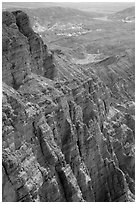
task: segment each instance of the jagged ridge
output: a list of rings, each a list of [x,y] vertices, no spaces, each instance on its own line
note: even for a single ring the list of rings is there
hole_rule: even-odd
[[[11,13],[7,12],[3,12],[3,112],[3,201],[8,201],[59,202],[66,201],[70,202],[89,201],[134,201],[134,151],[133,147],[134,141],[134,126],[133,107],[125,108],[123,113],[110,105],[110,97],[109,89],[99,79],[93,72],[87,77],[82,70],[77,70],[74,74],[72,69],[70,74],[76,77],[78,74],[78,79],[68,80],[61,80],[61,76],[65,74],[65,69],[58,70],[54,64],[54,56],[50,55],[46,45],[44,45],[41,38],[30,28],[28,16],[21,11]],[[50,80],[56,78],[56,80]]]

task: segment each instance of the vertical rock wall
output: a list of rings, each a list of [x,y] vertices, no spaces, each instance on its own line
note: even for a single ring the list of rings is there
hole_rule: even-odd
[[[2,41],[2,46],[3,56],[2,60],[3,72],[3,81],[5,82],[16,89],[21,85],[23,81],[27,74],[29,74],[31,71],[37,74],[39,74],[48,78],[53,79],[55,76],[56,71],[55,70],[54,60],[52,54],[47,50],[47,46],[43,44],[43,42],[39,35],[34,32],[30,26],[28,15],[21,11],[17,11],[12,13],[5,11],[4,13],[3,11],[2,23],[3,27],[2,36],[3,34]]]
[[[40,202],[87,202],[102,201],[107,202],[121,201],[125,202],[134,201],[134,128],[133,124],[134,118],[132,114],[122,113],[118,110],[111,114],[113,107],[110,106],[110,94],[107,87],[102,83],[96,75],[89,73],[89,77],[83,80],[84,73],[78,70],[79,78],[81,73],[81,80],[66,81],[52,80],[58,72],[55,68],[53,56],[49,53],[41,38],[30,28],[28,16],[21,11],[11,13],[9,12],[3,12],[3,102],[3,113],[2,117],[3,127],[2,143],[3,151],[3,201]],[[70,75],[75,76],[73,69]]]

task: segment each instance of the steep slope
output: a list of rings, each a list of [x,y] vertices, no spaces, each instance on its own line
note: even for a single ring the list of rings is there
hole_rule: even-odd
[[[2,137],[3,155],[3,201],[38,202],[57,202],[112,201],[125,202],[134,201],[134,128],[134,114],[133,105],[121,111],[111,104],[111,91],[93,70],[89,72],[77,66],[71,66],[67,67],[65,63],[65,58],[59,60],[60,57],[50,53],[40,37],[31,29],[28,17],[23,11],[17,11],[12,13],[8,12],[3,12],[3,116],[3,133]]]
[[[103,60],[92,65],[92,69],[94,69],[96,73],[99,77],[107,86],[111,91],[111,93],[112,103],[114,98],[114,104],[117,103],[125,103],[129,101],[135,101],[134,92],[135,94],[135,78],[134,80],[135,67],[134,50],[130,49],[129,50],[125,50],[125,52],[119,54],[119,56],[112,56],[108,57]],[[90,68],[87,69],[90,71]]]
[[[32,71],[35,73],[40,74],[49,78],[54,78],[55,70],[54,63],[52,59],[52,54],[47,50],[47,46],[43,44],[43,42],[39,35],[34,32],[30,26],[29,19],[27,15],[21,11],[13,12],[13,14],[10,13],[6,11],[4,12],[3,13],[3,28],[2,35],[3,35],[2,39],[3,59],[2,58],[3,66],[3,80],[9,85],[13,85],[14,87],[15,88],[19,86],[22,82],[26,75]]]
[[[111,15],[110,16],[111,19],[124,20],[130,21],[135,20],[135,7],[134,6],[123,10]]]

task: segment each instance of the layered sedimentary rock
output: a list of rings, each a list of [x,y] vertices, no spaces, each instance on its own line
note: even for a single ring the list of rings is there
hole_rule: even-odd
[[[3,18],[3,104],[3,144],[3,201],[61,202],[108,201],[134,201],[134,115],[133,104],[121,111],[110,104],[111,92],[107,86],[98,78],[93,71],[88,74],[77,68],[73,69],[69,69],[68,79],[65,80],[68,71],[63,68],[55,67],[57,63],[47,49],[47,46],[43,44],[42,39],[30,28],[28,16],[20,11],[10,13],[4,11]],[[15,35],[16,45],[13,41]],[[10,68],[14,65],[14,69]]]

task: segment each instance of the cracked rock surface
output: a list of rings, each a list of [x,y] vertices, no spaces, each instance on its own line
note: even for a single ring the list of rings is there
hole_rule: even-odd
[[[16,11],[12,12],[4,11],[2,20],[3,32],[2,42],[3,56],[3,74],[2,123],[2,175],[3,201],[6,202],[98,202],[125,202],[134,201],[135,187],[135,157],[134,144],[135,140],[134,111],[134,103],[129,102],[127,107],[120,106],[116,103],[112,105],[111,95],[111,91],[95,72],[91,72],[85,73],[77,67],[69,70],[69,74],[67,79],[67,74],[68,70],[64,67],[56,67],[56,60],[37,33],[34,32],[30,26],[28,17],[23,11]]]

